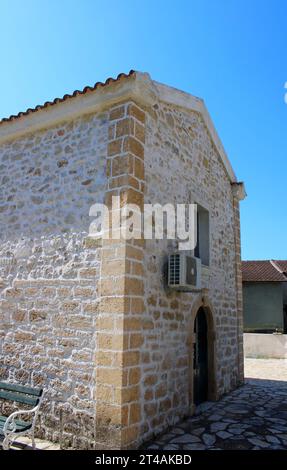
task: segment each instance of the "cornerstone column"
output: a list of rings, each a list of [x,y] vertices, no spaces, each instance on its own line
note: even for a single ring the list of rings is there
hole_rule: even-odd
[[[96,449],[121,449],[137,447],[141,418],[140,381],[141,377],[140,358],[140,347],[142,343],[142,316],[144,309],[144,284],[143,255],[144,243],[143,239],[125,240],[119,233],[117,239],[103,239],[101,265],[99,312],[97,323],[96,366]],[[111,217],[117,209],[113,208],[112,201],[113,196],[119,196],[121,209],[128,203],[136,204],[142,208],[144,203],[144,154],[145,132],[145,112],[132,101],[117,106],[109,111],[109,136],[107,162],[107,186],[105,201]]]

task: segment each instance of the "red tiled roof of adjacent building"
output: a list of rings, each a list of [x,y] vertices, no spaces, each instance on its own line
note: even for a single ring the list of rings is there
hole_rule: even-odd
[[[42,105],[38,105],[34,108],[30,108],[23,112],[20,112],[16,115],[12,115],[6,118],[0,119],[0,125],[10,121],[14,121],[14,120],[27,115],[31,113],[37,112],[39,110],[46,108],[75,97],[79,95],[83,95],[89,92],[94,91],[100,87],[104,87],[112,83],[118,82],[122,79],[128,78],[136,73],[133,69],[127,74],[123,73],[119,74],[116,78],[109,78],[104,82],[98,82],[93,86],[87,86],[82,90],[76,90],[71,94],[66,94],[61,98],[56,98],[52,101],[47,101]]]
[[[287,261],[261,260],[263,261],[242,261],[242,274],[243,282],[287,282],[287,277],[284,273],[284,269],[280,270],[279,266],[287,266]]]

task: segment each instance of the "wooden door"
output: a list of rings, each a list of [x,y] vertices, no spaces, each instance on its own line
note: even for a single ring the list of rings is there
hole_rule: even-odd
[[[206,315],[203,308],[200,308],[196,316],[195,320],[194,329],[195,341],[194,345],[193,368],[193,383],[194,403],[197,405],[207,400],[208,394],[208,345],[207,326],[207,322]]]

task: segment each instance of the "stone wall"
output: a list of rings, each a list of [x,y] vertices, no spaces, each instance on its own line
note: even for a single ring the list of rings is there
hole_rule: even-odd
[[[108,130],[108,117],[106,113],[81,118],[3,144],[0,149],[0,228],[0,307],[1,311],[0,334],[0,350],[1,378],[35,386],[42,386],[45,390],[45,400],[40,417],[39,433],[47,438],[61,441],[64,446],[72,445],[77,447],[86,446],[94,439],[95,351],[95,331],[101,251],[87,237],[90,222],[89,209],[93,203],[103,201],[106,184],[106,161]]]
[[[118,448],[136,446],[139,438],[141,415],[140,392],[140,355],[139,348],[142,343],[141,323],[143,308],[143,240],[94,240],[86,235],[90,224],[89,209],[94,203],[105,202],[112,213],[111,196],[120,195],[121,204],[136,203],[142,206],[144,198],[144,169],[145,113],[132,101],[115,106],[100,115],[87,117],[24,138],[2,146],[1,151],[4,188],[1,197],[1,224],[3,228],[1,258],[1,290],[0,305],[3,318],[1,325],[1,378],[45,388],[45,398],[41,411],[37,435],[78,448]]]
[[[274,359],[287,359],[287,334],[279,334],[249,333],[244,333],[244,354],[246,358]]]
[[[0,352],[1,378],[46,388],[46,397],[40,418],[39,433],[52,440],[60,440],[63,446],[111,449],[134,447],[193,411],[192,376],[193,322],[198,308],[202,305],[210,312],[210,321],[215,323],[209,338],[213,345],[212,398],[216,398],[235,387],[242,379],[240,261],[240,244],[238,198],[200,114],[157,101],[152,94],[153,104],[141,105],[131,98],[117,101],[104,112],[84,117],[2,144],[0,148],[0,183],[0,304],[2,319],[0,326],[1,347]],[[100,244],[87,236],[90,222],[89,210],[93,203],[105,202],[112,214],[112,196],[119,195],[121,204],[134,203],[142,207],[144,203],[182,203],[197,202],[210,212],[210,265],[202,270],[203,291],[196,293],[178,293],[167,290],[165,275],[167,256],[177,248],[177,240],[102,240]]]
[[[215,327],[215,374],[214,395],[218,397],[234,388],[241,380],[242,366],[239,362],[238,335],[238,317],[241,321],[242,313],[237,308],[236,235],[235,231],[237,222],[233,206],[233,194],[230,181],[200,115],[195,112],[190,112],[158,102],[147,114],[145,163],[146,185],[145,203],[187,203],[196,201],[210,211],[210,266],[202,271],[204,294],[211,306]],[[142,375],[142,397],[143,409],[142,432],[145,439],[177,421],[192,410],[192,332],[192,308],[202,297],[203,293],[182,293],[167,291],[164,270],[168,254],[177,249],[177,242],[164,240],[162,241],[146,241],[144,262],[145,270],[145,315],[143,319],[144,341],[141,351]]]

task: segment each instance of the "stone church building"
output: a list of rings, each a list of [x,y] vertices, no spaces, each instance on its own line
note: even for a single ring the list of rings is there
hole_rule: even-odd
[[[202,100],[191,95],[152,80],[148,74],[132,71],[72,94],[2,120],[0,128],[0,379],[44,388],[45,398],[38,421],[37,436],[60,442],[63,447],[109,449],[134,448],[194,411],[197,405],[206,400],[216,400],[243,382],[242,315],[239,202],[245,196],[244,185],[238,182],[208,113]],[[199,247],[192,253],[201,259],[200,284],[196,289],[183,290],[168,288],[166,280],[166,269],[169,256],[178,250],[177,240],[95,238],[89,235],[91,205],[104,202],[112,212],[112,198],[119,194],[121,204],[186,203],[197,202],[199,209]]]

